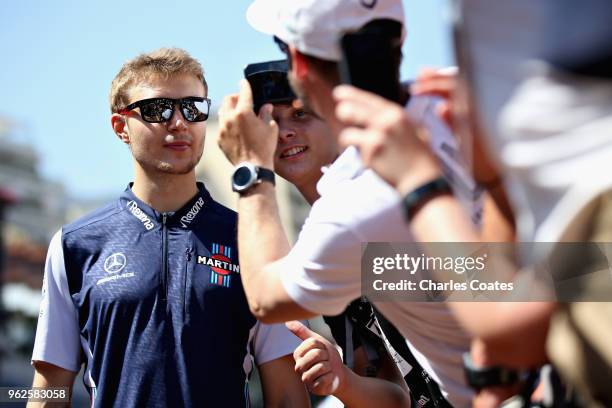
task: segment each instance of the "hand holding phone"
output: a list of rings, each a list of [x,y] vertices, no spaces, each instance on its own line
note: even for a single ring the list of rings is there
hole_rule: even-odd
[[[396,102],[400,101],[400,88],[398,69],[397,65],[399,64],[397,50],[399,39],[399,33],[395,42],[389,33],[389,26],[393,29],[399,28],[401,33],[401,26],[391,26],[400,23],[383,21],[384,30],[374,29],[370,30],[366,28],[354,33],[348,33],[343,36],[340,44],[342,52],[342,58],[339,64],[339,75],[342,83],[352,85],[364,90],[375,93],[389,100]]]
[[[253,108],[256,114],[263,105],[267,103],[277,104],[280,103],[290,103],[297,98],[291,89],[287,78],[288,66],[287,60],[276,60],[257,63],[247,65],[244,70],[244,75],[250,84],[253,96]]]

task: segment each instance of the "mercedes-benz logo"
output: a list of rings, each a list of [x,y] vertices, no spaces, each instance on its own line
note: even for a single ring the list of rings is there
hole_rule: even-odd
[[[104,265],[104,269],[107,273],[114,274],[119,272],[126,266],[127,262],[126,256],[120,252],[119,253],[115,253],[109,256],[105,261]]]

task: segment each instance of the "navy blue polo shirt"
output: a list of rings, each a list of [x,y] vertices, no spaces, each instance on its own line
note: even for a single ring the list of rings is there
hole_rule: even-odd
[[[214,201],[203,185],[198,183],[198,194],[175,213],[159,213],[138,199],[128,187],[117,201],[63,228],[52,240],[47,259],[40,316],[32,360],[46,362],[77,372],[82,362],[86,365],[84,382],[90,392],[93,406],[149,407],[154,406],[216,406],[239,407],[248,405],[248,379],[254,359],[258,365],[291,353],[301,342],[282,325],[267,325],[256,322],[249,310],[240,279],[236,237],[237,214]]]

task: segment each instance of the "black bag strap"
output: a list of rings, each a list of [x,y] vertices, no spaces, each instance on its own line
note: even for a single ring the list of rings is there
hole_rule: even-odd
[[[452,408],[452,406],[443,395],[436,381],[430,377],[426,370],[418,362],[409,348],[404,337],[399,332],[377,309],[373,307],[376,318],[381,329],[390,344],[395,350],[412,368],[404,377],[407,384],[411,391],[411,396],[416,407]]]
[[[380,366],[380,354],[384,348],[396,364],[410,390],[413,407],[424,408],[447,408],[452,406],[443,396],[438,385],[420,365],[408,347],[404,338],[394,326],[381,314],[374,308],[366,298],[362,298],[354,300],[340,316],[323,316],[329,326],[336,341],[343,350],[344,362],[349,368],[353,369],[353,352],[360,346],[364,348],[369,362],[368,376],[375,376]]]

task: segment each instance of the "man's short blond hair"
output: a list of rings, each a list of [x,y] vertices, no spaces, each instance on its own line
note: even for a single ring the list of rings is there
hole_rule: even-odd
[[[202,81],[206,95],[208,91],[208,87],[204,76],[204,72],[201,63],[184,50],[179,48],[161,48],[151,52],[141,54],[133,59],[126,62],[112,81],[110,95],[110,104],[111,112],[115,113],[130,103],[129,98],[129,92],[131,88],[140,83],[146,82],[152,78],[159,77],[166,80],[172,76],[187,74],[193,75]]]

